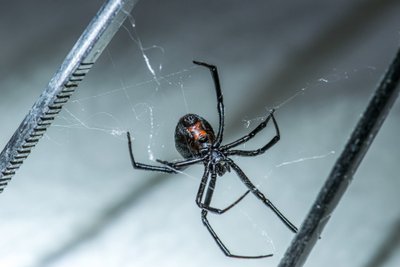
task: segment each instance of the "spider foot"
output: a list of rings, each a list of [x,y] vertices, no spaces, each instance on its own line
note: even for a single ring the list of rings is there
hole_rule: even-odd
[[[210,69],[215,70],[216,68],[215,66],[207,63],[194,60],[193,61],[194,64],[206,67]]]
[[[217,244],[223,253],[228,257],[234,258],[249,259],[258,259],[262,258],[271,257],[273,256],[273,254],[269,254],[252,256],[242,255],[232,254],[229,249],[225,246],[223,242],[218,236],[212,227],[207,218],[207,211],[203,209],[201,213],[202,222],[209,232],[214,240]]]

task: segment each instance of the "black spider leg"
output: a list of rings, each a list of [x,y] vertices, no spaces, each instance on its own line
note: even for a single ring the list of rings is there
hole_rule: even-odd
[[[202,66],[206,67],[210,70],[214,83],[216,92],[217,100],[217,106],[219,117],[219,124],[218,133],[215,141],[213,144],[213,148],[219,147],[221,143],[223,138],[224,126],[224,110],[223,97],[218,74],[217,67],[206,63],[197,61],[193,61],[193,63]]]
[[[182,167],[190,165],[198,162],[202,160],[202,158],[196,159],[190,159],[178,162],[172,165],[167,164],[168,166],[169,167],[161,166],[157,166],[140,163],[135,161],[133,154],[132,144],[131,137],[129,132],[127,132],[128,145],[130,156],[131,161],[133,168],[138,169],[154,171],[157,171],[169,173],[176,173],[178,169],[182,168]]]
[[[166,161],[158,159],[155,160],[160,163],[168,166],[171,168],[178,170],[193,164],[200,162],[204,160],[206,156],[197,158],[192,158],[181,160],[180,160],[173,162]]]
[[[242,181],[251,191],[254,195],[258,198],[274,212],[279,218],[292,232],[297,233],[298,229],[279,211],[277,207],[274,206],[270,200],[266,198],[264,194],[260,191],[257,188],[249,179],[240,168],[239,166],[234,163],[232,159],[227,159],[228,164],[233,168],[239,177]]]
[[[222,214],[229,210],[237,204],[249,193],[250,193],[250,190],[248,190],[241,196],[235,201],[224,209],[215,208],[210,206],[210,203],[207,204],[207,202],[202,203],[203,195],[208,181],[209,171],[210,173],[210,168],[215,168],[211,166],[213,164],[208,163],[205,168],[205,172],[202,178],[196,198],[196,204],[202,209],[218,214]],[[209,182],[205,200],[209,197],[211,202],[212,194],[213,194],[216,183],[217,176],[216,174],[216,170],[213,170],[212,173],[210,182]]]
[[[252,259],[260,258],[269,257],[273,256],[273,254],[262,255],[256,256],[247,256],[232,254],[215,232],[208,220],[207,217],[208,212],[207,207],[210,207],[211,201],[214,191],[216,180],[217,175],[215,170],[212,166],[211,175],[211,179],[208,186],[201,214],[202,221],[205,226],[219,247],[223,252],[226,256],[235,258]],[[199,189],[196,200],[197,203],[201,201],[207,182],[209,176],[211,164],[207,164]],[[238,200],[233,204],[235,204],[241,200],[249,191]]]
[[[251,139],[262,130],[267,126],[271,118],[273,119],[276,130],[278,137],[279,135],[279,129],[276,122],[273,114],[275,111],[276,110],[271,110],[270,113],[266,119],[262,122],[254,129],[248,134],[242,137],[235,141],[225,145],[221,146],[220,149],[221,151],[225,151],[231,148],[233,148],[241,144],[245,143]]]
[[[222,147],[221,146],[221,150],[226,150],[233,147],[243,143],[246,142],[252,138],[260,131],[267,126],[267,125],[271,118],[275,128],[276,134],[268,143],[259,149],[253,150],[231,150],[224,152],[227,156],[233,155],[244,156],[256,156],[262,154],[267,150],[277,143],[280,139],[280,133],[278,125],[272,111],[265,121],[260,124],[251,132],[247,135],[241,138],[236,141]]]

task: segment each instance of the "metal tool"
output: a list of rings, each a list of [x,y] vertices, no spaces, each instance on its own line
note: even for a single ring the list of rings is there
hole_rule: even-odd
[[[342,153],[335,164],[330,174],[311,208],[298,233],[287,250],[278,267],[302,267],[321,234],[325,226],[346,190],[352,179],[358,167],[373,141],[399,94],[400,88],[399,84],[400,78],[400,48],[369,103],[364,113],[355,128]]]
[[[0,192],[2,192],[17,170],[23,163],[30,153],[32,149],[38,142],[57,115],[88,72],[124,21],[130,13],[138,0],[108,0],[101,8],[80,37],[59,68],[50,81],[47,87],[30,110],[3,150],[0,155]]]

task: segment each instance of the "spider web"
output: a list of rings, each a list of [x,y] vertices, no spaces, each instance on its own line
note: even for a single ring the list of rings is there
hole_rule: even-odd
[[[176,71],[166,67],[165,55],[169,52],[159,44],[145,45],[149,42],[140,36],[134,19],[132,15],[114,43],[122,40],[129,44],[122,57],[117,44],[108,49],[82,86],[97,89],[86,92],[80,89],[60,116],[59,120],[51,126],[59,134],[50,133],[45,136],[60,146],[65,146],[79,135],[82,139],[93,137],[98,143],[106,146],[109,142],[120,148],[111,151],[113,158],[123,158],[125,165],[117,165],[126,169],[126,179],[133,179],[130,174],[137,172],[133,178],[137,180],[149,175],[132,170],[128,159],[126,134],[129,130],[133,136],[134,150],[137,161],[157,165],[156,158],[168,160],[180,158],[174,147],[173,131],[178,118],[187,113],[206,114],[213,126],[218,122],[212,81],[208,71],[190,64],[180,66]],[[233,252],[251,255],[270,253],[282,253],[283,244],[276,245],[277,233],[286,232],[286,238],[290,237],[290,233],[273,215],[265,216],[258,211],[268,209],[255,199],[247,198],[236,209],[225,216],[210,216],[210,221],[226,242]],[[282,203],[276,193],[264,190],[270,188],[282,188],[294,179],[289,179],[285,182],[276,181],[275,176],[284,177],[292,177],[296,169],[291,167],[296,165],[311,166],[310,162],[331,159],[334,152],[331,147],[315,151],[302,148],[290,153],[281,152],[279,157],[273,158],[266,170],[253,170],[252,166],[261,164],[265,161],[254,162],[250,159],[235,158],[246,173],[261,191]],[[238,133],[226,135],[234,139],[246,134],[267,118],[270,110],[275,109],[278,118],[290,106],[298,106],[318,88],[348,79],[352,74],[348,72],[334,69],[329,74],[318,78],[303,88],[295,89],[273,103],[266,103],[261,111],[249,118],[245,115],[241,115],[241,123],[238,128],[228,125],[227,130],[234,128]],[[218,189],[214,196],[215,207],[226,206],[235,200],[244,189],[236,175],[231,173],[218,181]],[[180,171],[180,177],[188,178],[173,183],[187,182],[184,187],[194,194],[186,194],[193,200],[202,173],[199,167]],[[232,110],[230,91],[223,86],[226,108],[226,120],[231,120],[229,110]],[[245,144],[239,149],[251,149],[269,139],[261,132],[253,144]],[[206,242],[211,239],[205,229],[198,229],[203,231],[201,240]],[[277,118],[283,134],[287,136],[283,122]],[[286,208],[281,208],[289,218],[293,217]],[[192,211],[197,209],[194,202],[189,200]],[[273,137],[272,129],[266,129],[267,136]],[[170,190],[181,190],[179,185],[173,185]],[[202,91],[205,87],[208,91],[206,97]],[[258,236],[260,240],[253,242],[253,238]],[[247,241],[256,245],[246,246]],[[160,220],[158,216],[153,215],[154,220]],[[199,214],[192,216],[199,220]],[[126,226],[122,221],[116,224]],[[192,227],[186,233],[191,235]],[[220,253],[216,245],[213,249]],[[282,198],[289,197],[287,192]],[[286,169],[282,175],[280,169]],[[264,220],[272,223],[263,224]],[[239,217],[243,222],[237,223]],[[127,243],[133,242],[129,237]],[[151,215],[143,212],[143,216]],[[202,227],[199,223],[194,227]],[[290,175],[284,175],[287,170]]]
[[[264,120],[274,107],[282,139],[262,156],[250,158],[233,158],[257,187],[298,227],[311,205],[329,171],[342,148],[397,47],[399,10],[393,1],[332,1],[322,5],[316,1],[226,1],[138,1],[133,14],[96,63],[17,174],[1,197],[2,236],[0,266],[58,267],[65,266],[276,266],[293,235],[263,204],[250,194],[232,210],[221,216],[209,214],[211,224],[232,252],[251,255],[274,253],[274,257],[262,260],[248,261],[229,259],[223,255],[202,224],[199,210],[194,201],[203,169],[201,165],[190,167],[176,176],[133,170],[129,160],[126,131],[132,133],[134,153],[138,161],[154,165],[156,158],[171,160],[180,158],[174,147],[174,128],[179,117],[189,112],[201,115],[216,129],[218,118],[212,80],[207,70],[191,65],[193,59],[218,65],[226,110],[225,144],[248,133]],[[2,46],[2,139],[4,145],[79,35],[103,1],[35,1],[22,7],[16,0],[2,8]],[[385,236],[398,238],[398,195],[399,181],[396,168],[399,151],[396,147],[399,111],[398,106],[385,123],[363,165],[349,195],[331,221],[308,263],[312,266],[374,266],[388,259],[398,247],[398,240],[385,245]],[[224,208],[246,190],[234,172],[219,178],[212,205]],[[269,125],[253,139],[237,149],[255,149],[266,143],[275,133]],[[351,242],[342,242],[351,236]]]

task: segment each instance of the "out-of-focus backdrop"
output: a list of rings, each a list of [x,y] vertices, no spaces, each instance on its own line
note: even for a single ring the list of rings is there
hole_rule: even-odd
[[[111,266],[276,266],[294,235],[265,207],[251,195],[224,216],[209,215],[210,221],[233,253],[253,255],[273,252],[275,257],[259,260],[235,260],[224,256],[201,223],[199,209],[194,202],[202,172],[202,165],[194,166],[177,175],[152,173],[131,169],[125,132],[130,131],[134,139],[134,152],[138,161],[154,164],[156,158],[171,160],[180,158],[175,150],[173,133],[179,117],[190,112],[204,116],[216,129],[218,120],[214,87],[208,70],[190,63],[194,59],[218,65],[223,90],[226,112],[225,143],[245,135],[265,118],[271,108],[275,108],[282,137],[281,141],[263,155],[255,158],[233,158],[250,178],[295,225],[300,225],[396,50],[400,39],[400,2],[392,0],[320,1],[313,0],[291,1],[198,1],[176,0],[167,1],[143,0],[136,5],[129,20],[121,29],[0,197],[0,266],[14,267]],[[398,144],[400,107],[397,103],[384,124],[345,195],[310,256],[305,266],[395,267],[400,265],[399,148]],[[0,148],[5,145],[84,29],[100,7],[103,1],[58,0],[22,1],[2,2],[0,13]],[[229,204],[246,189],[233,173],[218,179],[214,204],[221,207]],[[273,137],[271,126],[241,149],[258,148]]]

